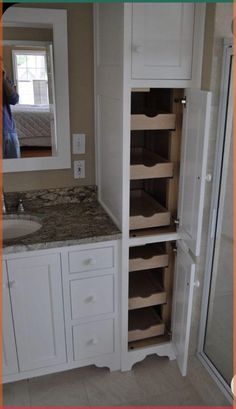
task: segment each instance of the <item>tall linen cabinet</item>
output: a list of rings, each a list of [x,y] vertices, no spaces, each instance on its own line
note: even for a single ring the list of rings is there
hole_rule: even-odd
[[[200,252],[200,248],[205,184],[207,180],[206,170],[211,94],[200,89],[205,10],[204,4],[182,3],[164,4],[160,3],[108,4],[94,5],[95,83],[95,119],[97,178],[99,201],[122,231],[122,279],[120,287],[121,307],[121,370],[130,370],[133,364],[154,353],[177,360],[181,373],[186,375],[194,288],[197,284],[194,278],[196,259]]]

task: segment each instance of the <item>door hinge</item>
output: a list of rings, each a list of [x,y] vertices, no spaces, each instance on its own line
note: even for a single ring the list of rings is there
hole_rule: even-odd
[[[177,98],[174,100],[176,103],[180,103],[185,107],[187,102],[186,101],[186,96],[185,96],[181,98]]]

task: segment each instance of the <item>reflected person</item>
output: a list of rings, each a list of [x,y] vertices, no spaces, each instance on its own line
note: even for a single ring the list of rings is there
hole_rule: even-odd
[[[18,138],[14,119],[13,119],[10,105],[16,105],[19,101],[19,96],[13,83],[8,77],[3,67],[2,66],[3,84],[3,97],[2,114],[3,116],[2,121],[2,125],[3,139],[2,137],[3,145],[3,159],[18,158],[20,157],[20,146]]]

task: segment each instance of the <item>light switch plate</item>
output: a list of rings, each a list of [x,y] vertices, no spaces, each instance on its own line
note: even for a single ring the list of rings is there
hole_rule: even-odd
[[[79,134],[74,134],[72,135],[73,145],[73,154],[85,154],[85,134],[81,134],[83,133]]]
[[[80,160],[78,161],[74,161],[74,177],[75,179],[80,178],[85,178],[85,160]]]

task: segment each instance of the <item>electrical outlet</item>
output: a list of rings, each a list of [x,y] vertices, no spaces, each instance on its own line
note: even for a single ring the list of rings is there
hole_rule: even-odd
[[[74,161],[74,177],[75,179],[80,178],[85,178],[85,160],[80,160],[78,161]]]
[[[85,134],[74,134],[72,135],[73,143],[73,154],[85,154]]]

